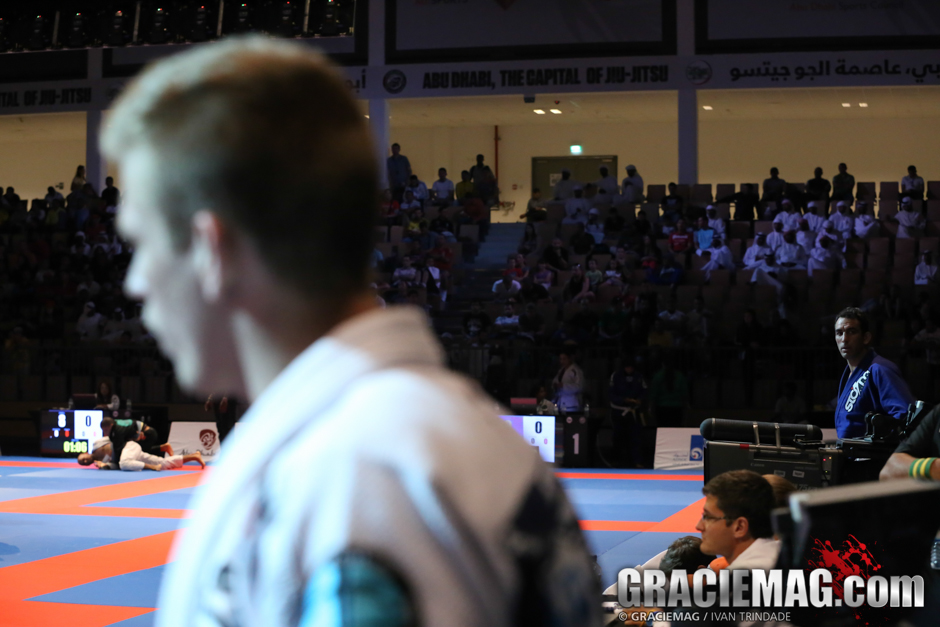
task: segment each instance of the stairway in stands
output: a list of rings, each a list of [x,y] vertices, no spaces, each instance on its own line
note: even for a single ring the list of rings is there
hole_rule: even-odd
[[[508,256],[516,251],[523,238],[525,227],[524,223],[493,223],[473,263],[465,266],[465,279],[455,294],[449,296],[445,309],[434,318],[435,329],[440,333],[460,334],[463,315],[469,310],[471,302],[475,300],[492,300],[492,284],[501,277]]]

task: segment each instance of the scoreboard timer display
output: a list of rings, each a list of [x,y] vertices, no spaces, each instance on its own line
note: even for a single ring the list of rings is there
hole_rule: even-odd
[[[553,464],[555,460],[555,416],[549,415],[536,415],[534,416],[501,416],[518,434],[524,438],[529,445],[537,448],[543,460]]]
[[[40,413],[41,454],[45,456],[67,456],[76,457],[81,453],[91,452],[93,442],[102,437],[101,424],[103,417],[103,410],[64,410],[46,410]]]

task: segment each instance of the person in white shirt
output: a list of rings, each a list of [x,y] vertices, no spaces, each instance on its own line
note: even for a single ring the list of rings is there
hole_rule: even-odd
[[[507,274],[493,284],[491,291],[496,295],[495,301],[505,301],[516,296],[521,289],[521,284],[512,278],[512,276]]]
[[[808,221],[805,219],[801,219],[798,230],[796,234],[796,243],[802,247],[807,255],[809,255],[814,247],[817,235],[816,233],[810,230]]]
[[[677,301],[675,296],[670,296],[665,309],[659,312],[658,319],[663,321],[665,328],[672,333],[674,337],[684,334],[686,322],[686,317],[685,313],[677,309]]]
[[[811,252],[807,265],[808,274],[811,278],[814,270],[834,270],[845,267],[846,262],[835,241],[823,233],[821,237],[817,240],[815,248]]]
[[[568,198],[565,202],[565,211],[566,215],[562,222],[564,224],[571,224],[586,223],[588,218],[588,213],[591,207],[589,201],[583,198],[583,191],[582,186],[578,185],[573,188],[573,197]]]
[[[905,197],[901,199],[900,210],[896,215],[893,220],[898,223],[897,238],[915,238],[921,235],[926,223],[924,215],[920,212],[914,210],[912,201],[910,197]]]
[[[784,241],[784,226],[783,213],[779,213],[775,218],[773,222],[773,226],[774,230],[767,236],[766,241],[767,245],[775,252]]]
[[[766,234],[763,232],[758,232],[752,245],[746,250],[742,260],[745,269],[755,269],[759,264],[761,260],[769,254],[773,252],[766,242]]]
[[[86,302],[82,313],[77,320],[75,327],[76,332],[82,340],[96,340],[100,338],[102,327],[105,321],[102,315],[96,311],[96,307],[94,303],[90,301]]]
[[[781,201],[783,211],[776,217],[782,217],[784,227],[783,231],[796,231],[798,228],[799,220],[803,217],[797,209],[793,202],[790,199],[786,198]]]
[[[233,394],[251,403],[238,428],[230,434],[216,467],[193,497],[186,533],[179,536],[158,600],[157,627],[241,625],[342,625],[359,621],[453,626],[512,625],[523,606],[533,622],[563,627],[601,623],[590,557],[574,511],[550,466],[501,419],[478,385],[451,371],[424,312],[413,306],[378,308],[369,286],[374,217],[378,212],[378,166],[369,127],[337,69],[323,56],[303,45],[256,36],[230,39],[165,57],[139,74],[112,106],[102,142],[103,154],[120,168],[126,193],[118,228],[136,250],[124,285],[129,298],[143,300],[146,324],[171,362],[179,385],[192,394]],[[229,194],[230,180],[239,180],[239,194]]]
[[[841,232],[836,229],[831,219],[828,219],[823,222],[822,229],[818,232],[816,240],[816,246],[818,247],[819,242],[824,238],[831,240],[834,245],[834,250],[843,250],[844,243],[843,241]]]
[[[722,238],[725,238],[726,232],[726,225],[724,220],[718,216],[716,208],[712,205],[708,205],[706,208],[706,215],[708,227],[713,230],[716,235]]]
[[[836,204],[836,210],[830,218],[834,228],[840,235],[844,242],[851,238],[854,232],[855,220],[851,212],[850,204],[845,201],[838,201]]]
[[[796,242],[796,233],[792,231],[787,231],[784,235],[784,242],[779,246],[775,252],[775,257],[779,264],[785,268],[794,269],[805,269],[807,262],[807,254],[803,247]]]
[[[581,187],[580,183],[572,179],[570,170],[564,167],[561,172],[561,179],[554,185],[553,196],[556,200],[566,200],[574,196],[574,191],[576,187]]]
[[[643,202],[644,196],[644,185],[643,178],[639,175],[635,166],[633,164],[626,166],[627,177],[622,180],[622,193],[621,198],[623,203],[632,204]]]
[[[514,332],[519,330],[519,315],[516,313],[514,304],[508,303],[504,306],[504,311],[502,315],[497,317],[494,324],[499,332]]]
[[[594,238],[596,244],[601,244],[605,238],[604,224],[600,222],[600,211],[596,208],[591,208],[588,212],[588,219],[585,225],[585,231]]]
[[[780,265],[776,258],[775,253],[771,252],[759,261],[750,277],[749,282],[759,285],[768,285],[773,286],[776,290],[779,298],[784,294],[785,287],[783,282],[786,278],[787,269]]]
[[[921,262],[915,267],[914,276],[914,285],[927,285],[936,284],[938,278],[937,273],[938,266],[932,262],[932,253],[929,251],[924,251],[921,256]]]
[[[597,187],[599,199],[603,200],[610,201],[620,194],[620,187],[617,182],[615,177],[609,174],[609,169],[605,166],[600,166],[599,170],[600,178],[594,183]]]
[[[51,208],[55,200],[64,201],[63,195],[57,191],[54,187],[51,186],[47,188],[47,193],[44,198],[47,208]]]
[[[824,214],[825,212],[825,203],[821,201],[812,201],[807,204],[807,212],[802,218],[808,221],[810,231],[817,232],[822,231],[824,221],[827,219]]]
[[[411,191],[415,199],[423,203],[424,201],[428,200],[429,196],[428,188],[424,182],[419,180],[418,175],[412,174],[406,187],[406,191]]]
[[[582,393],[585,385],[585,378],[582,370],[575,360],[574,352],[570,349],[564,349],[559,357],[560,368],[552,382],[555,394],[554,401],[558,408],[569,413],[582,411],[583,405]]]
[[[879,221],[875,219],[871,212],[867,201],[863,200],[859,200],[856,204],[857,215],[854,224],[854,235],[862,239],[868,239],[878,236],[880,232],[880,226]]]
[[[908,174],[901,179],[901,196],[917,199],[923,199],[925,187],[924,179],[917,174],[917,170],[914,165],[910,165],[907,170]]]
[[[733,256],[731,251],[720,236],[714,235],[712,242],[711,247],[704,249],[699,249],[696,253],[700,256],[709,255],[709,261],[701,268],[706,272],[711,270],[720,269],[734,269],[734,263]]]
[[[406,214],[410,214],[414,210],[423,208],[422,202],[414,196],[413,190],[409,189],[405,189],[403,199],[399,206],[400,210]]]
[[[453,182],[447,178],[447,170],[440,167],[438,172],[439,178],[432,185],[432,189],[434,196],[434,204],[443,207],[455,204],[455,187]]]

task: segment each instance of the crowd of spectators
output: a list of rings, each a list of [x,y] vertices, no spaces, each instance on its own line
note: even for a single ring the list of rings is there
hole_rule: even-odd
[[[0,331],[9,338],[8,343],[91,341],[119,343],[147,342],[149,338],[140,322],[137,306],[123,298],[122,284],[132,251],[115,235],[114,218],[121,195],[110,176],[100,194],[85,178],[84,167],[79,165],[66,196],[50,185],[46,197],[28,202],[19,198],[13,187],[8,187],[0,202]]]

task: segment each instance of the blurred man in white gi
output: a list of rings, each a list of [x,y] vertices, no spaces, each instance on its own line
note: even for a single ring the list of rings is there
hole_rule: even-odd
[[[118,228],[136,249],[124,286],[130,296],[144,301],[143,320],[173,363],[180,385],[192,392],[233,394],[252,402],[212,474],[193,499],[193,515],[163,582],[158,627],[264,627],[383,625],[511,626],[520,624],[597,625],[599,616],[595,582],[578,521],[549,465],[497,415],[492,401],[472,382],[449,371],[424,313],[414,307],[379,309],[369,288],[373,227],[378,216],[378,168],[370,129],[340,75],[321,55],[304,46],[252,36],[208,44],[164,59],[135,79],[111,109],[103,140],[104,153],[119,165],[126,192]]]

